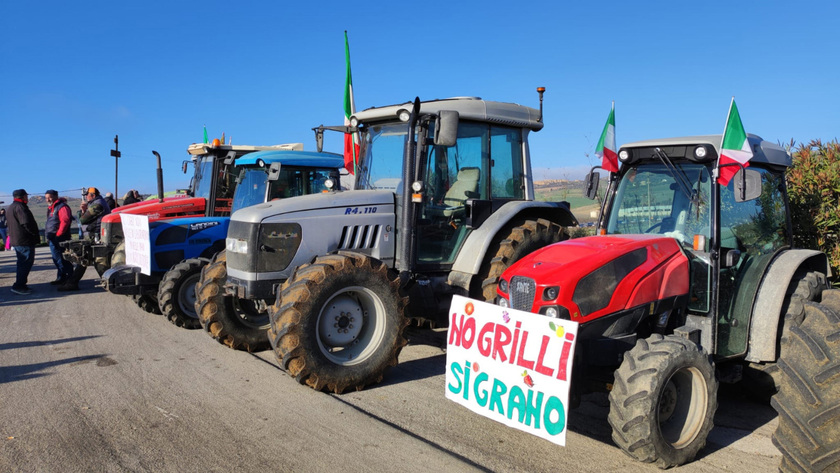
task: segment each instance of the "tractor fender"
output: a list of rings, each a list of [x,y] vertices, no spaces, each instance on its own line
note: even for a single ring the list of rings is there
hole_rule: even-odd
[[[478,274],[488,249],[498,235],[509,227],[512,222],[528,218],[532,219],[543,218],[551,221],[563,227],[577,226],[578,222],[565,203],[555,202],[529,201],[512,201],[504,204],[477,228],[469,234],[453,264],[448,284],[468,289],[472,276]]]
[[[788,288],[796,272],[801,269],[807,269],[822,272],[828,276],[832,275],[826,254],[818,251],[801,249],[791,249],[783,252],[772,261],[765,274],[757,293],[751,319],[749,346],[745,359],[750,362],[757,362],[776,361],[779,323],[782,309]]]

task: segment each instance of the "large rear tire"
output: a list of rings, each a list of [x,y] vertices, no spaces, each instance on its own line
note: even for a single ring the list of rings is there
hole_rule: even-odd
[[[480,270],[476,280],[480,282],[480,287],[472,291],[474,297],[479,297],[488,302],[494,301],[497,295],[496,290],[500,276],[509,266],[528,254],[540,248],[570,238],[566,230],[555,223],[545,219],[525,220],[513,227],[508,235],[498,240],[488,249],[487,257]]]
[[[781,340],[786,337],[790,329],[789,325],[795,321],[801,321],[804,316],[804,304],[795,300],[817,301],[821,300],[823,291],[829,287],[824,273],[810,271],[812,272],[799,272],[795,274],[788,288],[782,308],[782,317],[779,323],[777,360],[780,355],[781,345]],[[746,389],[756,397],[766,402],[779,391],[782,374],[776,361],[760,363],[749,363],[744,374]]]
[[[711,358],[691,341],[673,335],[665,336],[654,334],[650,338],[638,340],[634,348],[625,354],[624,360],[616,372],[613,388],[609,395],[610,411],[608,419],[613,431],[612,437],[615,443],[633,458],[641,462],[654,463],[661,468],[668,468],[690,462],[705,444],[707,436],[713,426],[713,417],[717,407],[717,383]]]
[[[382,262],[363,255],[341,253],[317,258],[312,264],[300,267],[284,285],[277,302],[269,310],[271,321],[269,338],[282,368],[299,382],[315,389],[341,393],[350,387],[358,390],[381,381],[386,369],[397,364],[399,352],[406,343],[403,333],[408,321],[404,315],[407,299],[400,295],[399,281]]]
[[[268,337],[269,319],[267,313],[259,310],[253,301],[242,300],[234,296],[225,294],[224,285],[227,277],[226,268],[226,251],[223,250],[215,255],[212,261],[201,269],[200,276],[197,287],[196,308],[200,324],[209,335],[219,342],[233,349],[253,352],[266,350],[270,348]]]
[[[195,329],[201,327],[196,310],[196,286],[199,280],[202,268],[209,262],[205,259],[201,258],[193,258],[181,262],[170,269],[164,276],[160,284],[157,297],[162,314],[172,323],[177,326],[189,329]]]
[[[780,390],[770,402],[779,414],[779,426],[771,439],[783,455],[780,470],[784,472],[840,472],[840,392],[840,290],[824,290],[821,303],[798,300],[803,307],[804,318],[790,321],[789,329],[782,341],[782,351],[778,366],[782,373]]]

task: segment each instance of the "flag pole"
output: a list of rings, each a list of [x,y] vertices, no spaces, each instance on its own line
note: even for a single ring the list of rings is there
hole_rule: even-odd
[[[721,135],[721,141],[719,149],[717,162],[715,167],[713,171],[713,178],[716,182],[719,177],[720,169],[720,155],[723,149],[724,140],[726,136],[726,131],[728,128],[729,120],[731,116],[731,113],[734,102],[734,96],[732,96],[729,108],[726,119],[723,133]]]

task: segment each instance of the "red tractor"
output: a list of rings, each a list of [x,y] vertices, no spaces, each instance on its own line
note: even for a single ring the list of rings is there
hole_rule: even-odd
[[[598,235],[554,243],[523,258],[504,272],[497,288],[499,305],[580,322],[572,385],[574,398],[599,388],[609,389],[611,437],[630,457],[666,468],[691,461],[704,444],[713,424],[719,382],[742,382],[753,389],[762,388],[770,394],[781,421],[772,439],[783,454],[782,471],[838,471],[840,467],[840,322],[840,291],[827,288],[830,270],[826,256],[820,252],[794,248],[784,175],[792,160],[783,148],[750,134],[753,159],[725,187],[716,181],[720,135],[637,142],[620,148],[621,170],[611,174],[597,226]],[[599,174],[593,171],[587,178],[586,196],[596,198]]]

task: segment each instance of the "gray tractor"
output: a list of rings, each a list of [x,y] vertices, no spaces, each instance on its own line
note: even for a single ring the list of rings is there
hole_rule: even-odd
[[[397,364],[397,356],[406,342],[403,333],[410,316],[434,323],[443,321],[453,293],[493,301],[499,276],[512,263],[533,250],[567,238],[565,227],[578,225],[567,204],[535,201],[528,143],[529,133],[543,128],[542,111],[516,104],[486,101],[476,98],[456,98],[372,108],[353,115],[350,127],[319,127],[314,130],[320,147],[325,129],[361,134],[361,146],[354,191],[305,196],[245,208],[232,216],[226,247],[226,266],[207,267],[199,284],[199,316],[214,314],[217,320],[234,299],[270,302],[268,338],[282,367],[299,382],[318,389],[340,393],[348,388],[359,389],[380,381],[386,368]],[[230,347],[253,349],[260,333],[246,332],[233,315],[227,315],[229,330],[221,324],[210,333]],[[248,345],[240,342],[251,335]]]

